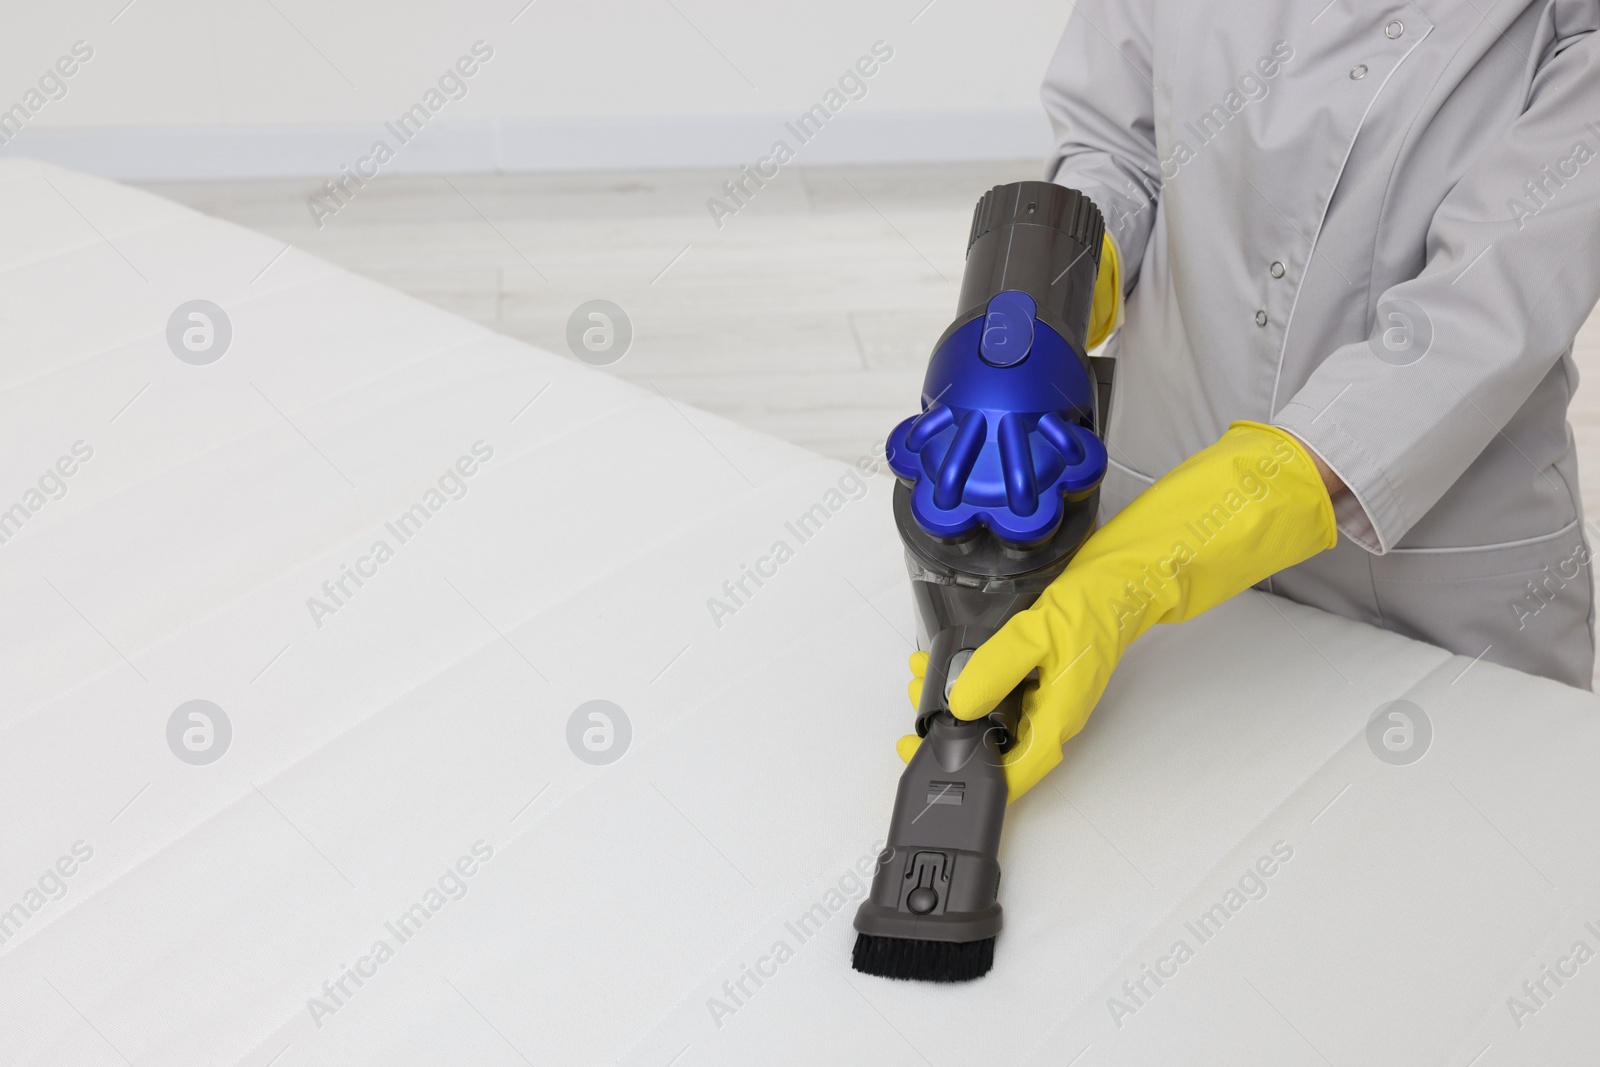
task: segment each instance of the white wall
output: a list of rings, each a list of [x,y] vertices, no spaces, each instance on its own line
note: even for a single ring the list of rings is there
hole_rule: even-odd
[[[1046,127],[1036,101],[1038,82],[1070,7],[1057,0],[603,0],[460,0],[145,0],[60,4],[5,0],[0,58],[0,109],[17,102],[80,39],[94,49],[60,99],[46,101],[2,151],[38,155],[114,176],[161,177],[323,173],[355,158],[479,39],[494,55],[469,81],[465,97],[445,104],[417,141],[398,148],[388,170],[573,168],[639,165],[717,165],[753,159],[781,133],[781,123],[815,102],[880,39],[895,54],[806,150],[807,161],[975,158],[1043,155]]]

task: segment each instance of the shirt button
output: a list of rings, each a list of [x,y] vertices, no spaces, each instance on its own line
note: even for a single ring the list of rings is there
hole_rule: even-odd
[[[1385,27],[1384,32],[1389,39],[1397,39],[1403,34],[1404,30],[1403,24],[1397,20],[1389,22]]]
[[[1351,80],[1359,80],[1365,77],[1368,72],[1368,66],[1364,64],[1360,64],[1350,70],[1349,76]]]
[[[1272,277],[1276,279],[1282,278],[1285,273],[1285,268],[1283,263],[1279,261],[1274,261],[1270,266],[1269,271]]]
[[[1258,310],[1255,314],[1255,321],[1258,327],[1265,327],[1268,321],[1268,317],[1265,310]]]

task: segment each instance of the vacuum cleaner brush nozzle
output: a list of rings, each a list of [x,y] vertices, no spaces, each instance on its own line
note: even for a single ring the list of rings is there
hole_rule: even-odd
[[[853,967],[860,972],[880,977],[939,982],[965,982],[984,976],[992,969],[996,937],[991,937],[965,943],[907,939],[859,934],[854,948]]]

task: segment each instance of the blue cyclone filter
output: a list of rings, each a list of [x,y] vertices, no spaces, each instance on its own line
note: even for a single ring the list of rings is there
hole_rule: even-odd
[[[985,525],[1003,541],[1026,546],[1048,538],[1062,522],[1065,496],[1079,497],[1098,486],[1107,471],[1107,453],[1098,436],[1079,421],[1092,418],[1094,389],[1081,356],[1039,316],[1032,296],[1010,288],[991,297],[984,314],[958,327],[932,356],[923,387],[923,412],[898,424],[889,437],[885,453],[893,472],[911,485],[911,512],[918,525],[930,535],[951,540]]]

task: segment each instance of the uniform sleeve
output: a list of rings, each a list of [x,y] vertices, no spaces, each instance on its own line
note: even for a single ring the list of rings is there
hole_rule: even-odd
[[[1103,212],[1119,249],[1125,293],[1135,285],[1153,223],[1159,175],[1155,137],[1151,48],[1152,0],[1078,0],[1041,87],[1041,98],[1056,139],[1045,169],[1048,180],[1086,192]]]
[[[1422,273],[1382,293],[1371,339],[1337,348],[1273,420],[1316,451],[1350,488],[1338,508],[1340,531],[1376,555],[1387,552],[1431,509],[1508,423],[1567,349],[1600,296],[1600,69],[1600,36],[1594,33],[1600,5],[1556,3],[1581,23],[1577,30],[1549,39],[1524,112],[1469,168],[1440,204],[1429,225]],[[1379,359],[1375,352],[1392,340],[1428,346],[1415,362]],[[1528,183],[1545,184],[1546,199],[1531,199]]]

